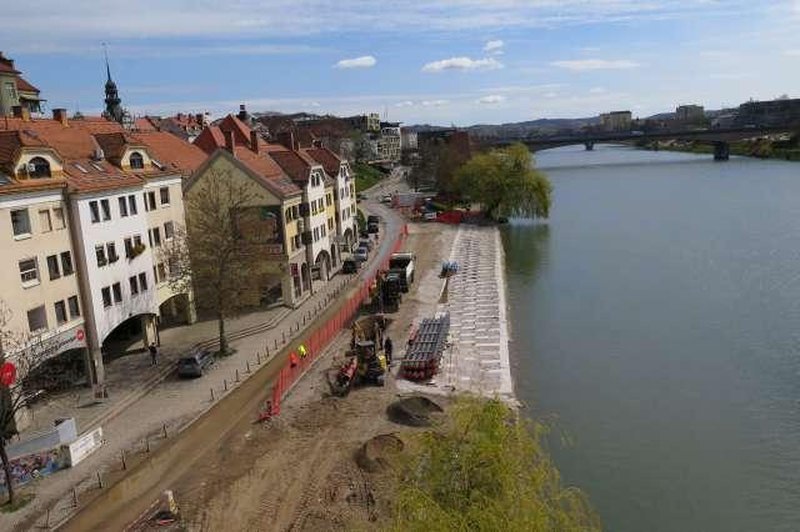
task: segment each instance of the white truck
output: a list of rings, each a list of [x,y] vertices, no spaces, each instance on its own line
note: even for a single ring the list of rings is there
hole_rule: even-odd
[[[410,252],[398,252],[391,255],[389,261],[389,269],[390,273],[397,273],[400,278],[400,287],[403,292],[409,292],[409,285],[414,281],[414,276],[415,262],[416,258],[414,254]]]

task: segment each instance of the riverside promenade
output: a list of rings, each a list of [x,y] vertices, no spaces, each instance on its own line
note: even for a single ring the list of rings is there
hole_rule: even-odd
[[[515,404],[509,356],[504,253],[499,231],[496,227],[461,225],[457,231],[450,253],[450,260],[458,263],[459,271],[446,281],[442,281],[442,297],[436,312],[450,312],[450,341],[442,356],[440,371],[430,383],[420,385],[403,380],[397,382],[402,390],[444,394],[468,392],[487,397],[496,397]]]

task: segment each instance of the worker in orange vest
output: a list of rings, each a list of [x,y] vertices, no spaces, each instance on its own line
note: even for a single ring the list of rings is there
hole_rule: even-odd
[[[290,363],[290,367],[294,368],[295,367],[299,364],[298,357],[297,359],[297,355],[295,352],[291,352],[290,355],[289,359]]]

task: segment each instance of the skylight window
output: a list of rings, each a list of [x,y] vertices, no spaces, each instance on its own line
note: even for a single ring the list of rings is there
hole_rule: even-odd
[[[151,159],[152,164],[158,168],[160,170],[165,170],[166,166],[164,165],[159,161],[155,159]]]
[[[78,163],[73,163],[74,166],[83,173],[88,173],[88,170],[83,166]]]
[[[105,168],[98,162],[91,162],[90,164],[97,170],[103,172],[105,171]]]

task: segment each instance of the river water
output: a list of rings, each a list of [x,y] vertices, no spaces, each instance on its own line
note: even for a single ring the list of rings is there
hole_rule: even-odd
[[[717,164],[707,155],[636,151],[625,147],[598,146],[591,153],[578,146],[541,152],[535,159],[554,184],[554,207],[548,224],[514,224],[504,229],[509,291],[512,361],[517,395],[534,415],[552,423],[551,451],[566,483],[585,489],[607,530],[623,532],[658,531],[800,531],[800,164],[736,158]]]

